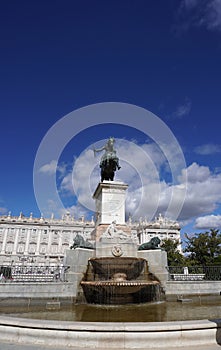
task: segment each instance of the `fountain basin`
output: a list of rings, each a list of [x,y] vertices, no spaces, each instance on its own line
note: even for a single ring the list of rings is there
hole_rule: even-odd
[[[160,286],[159,282],[155,281],[151,282],[123,281],[98,281],[94,282],[82,281],[81,285],[84,291],[84,294],[88,303],[97,304],[109,304],[107,305],[116,304],[136,304],[153,301],[159,300]]]
[[[154,280],[153,276],[148,273],[148,267],[147,262],[144,258],[128,257],[102,257],[100,258],[93,258],[89,259],[88,268],[85,278],[81,282],[81,286],[83,289],[86,300],[88,303],[97,304],[106,304],[110,305],[117,304],[127,304],[132,303],[136,304],[153,301],[160,300],[161,288],[159,281],[156,279]]]
[[[140,276],[142,272],[146,267],[147,270],[147,262],[144,258],[126,257],[102,257],[98,258],[93,258],[89,259],[89,264],[91,264],[93,268],[94,274],[98,276],[99,279],[109,280],[115,275],[120,273],[126,275],[126,280],[136,279]]]

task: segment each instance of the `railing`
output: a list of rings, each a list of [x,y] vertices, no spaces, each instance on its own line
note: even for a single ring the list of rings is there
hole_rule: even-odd
[[[173,266],[169,266],[167,267],[169,274],[169,280],[182,281],[203,281],[201,280],[208,281],[221,281],[221,266]]]
[[[65,266],[29,266],[13,265],[11,266],[0,266],[0,282],[52,282],[65,281],[65,273],[69,267]]]

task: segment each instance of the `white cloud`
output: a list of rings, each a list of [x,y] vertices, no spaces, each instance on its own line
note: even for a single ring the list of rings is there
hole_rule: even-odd
[[[93,217],[92,216],[94,217],[94,215],[91,215],[91,217],[88,216],[88,210],[79,204],[77,204],[75,205],[69,206],[64,209],[62,209],[59,211],[59,215],[62,217],[64,215],[68,212],[70,213],[71,217],[75,219],[76,220],[81,220],[82,217],[87,218],[85,219],[89,220]]]
[[[47,164],[44,164],[39,170],[39,172],[49,176],[53,175],[57,172],[59,172],[60,176],[65,174],[66,172],[67,164],[62,163],[58,165],[58,164],[56,160],[51,160],[51,162]]]
[[[197,218],[195,222],[195,228],[200,229],[209,229],[213,228],[216,229],[220,229],[221,227],[221,215],[205,215],[207,216]]]
[[[181,216],[182,219],[191,219],[195,217],[200,215],[212,213],[218,206],[221,202],[221,174],[215,174],[211,173],[208,167],[202,166],[194,163],[182,172],[187,174],[188,183],[186,196]]]
[[[183,18],[183,23],[180,24],[180,28],[183,30],[187,30],[192,26],[196,26],[200,27],[201,26],[205,27],[209,30],[216,30],[221,31],[221,0],[183,0],[180,5],[178,13],[180,19]]]
[[[182,174],[180,180],[183,182],[186,177],[187,177],[188,184],[202,182],[206,181],[210,176],[210,171],[208,167],[206,166],[199,166],[197,163],[193,162],[187,169],[184,169],[182,170]]]
[[[99,169],[97,165],[97,161],[94,158],[93,151],[89,149],[83,152],[79,157],[74,160],[74,164],[72,170],[65,175],[62,180],[60,187],[59,192],[64,195],[68,195],[77,196],[79,204],[80,203],[90,210],[94,210],[94,202],[92,198],[93,191],[95,190],[99,177]]]
[[[70,206],[62,207],[58,206],[58,203],[52,199],[49,199],[48,198],[46,207],[44,208],[42,213],[43,217],[48,218],[49,218],[53,215],[55,217],[61,217],[68,212],[70,213],[71,217],[75,219],[79,219],[83,216],[89,219],[90,219],[89,214],[87,208],[85,208],[78,203],[74,204]]]
[[[0,213],[1,215],[5,215],[8,211],[7,208],[3,207],[0,207]]]
[[[201,24],[203,25],[205,24],[209,30],[221,30],[221,1],[219,0],[210,0],[212,1],[208,1],[208,8],[204,18],[202,18]]]
[[[8,213],[8,210],[5,206],[5,202],[0,196],[0,215],[4,215]]]
[[[221,202],[221,174],[215,174],[211,173],[208,167],[199,165],[194,163],[182,171],[182,174],[179,178],[180,182],[177,184],[170,184],[162,181],[159,183],[152,181],[144,187],[143,191],[144,201],[142,201],[140,207],[138,207],[138,199],[142,189],[140,188],[130,191],[130,186],[128,190],[129,194],[127,207],[132,215],[133,213],[132,209],[137,208],[136,217],[150,217],[153,213],[153,209],[157,213],[161,212],[166,214],[169,217],[173,218],[176,207],[181,204],[185,195],[185,197],[182,209],[180,213],[179,220],[191,220],[198,216],[211,213],[218,207]],[[168,205],[172,198],[173,200],[172,206],[168,209]],[[185,185],[185,178],[187,175],[187,188]]]
[[[182,101],[178,102],[178,104],[173,101],[169,98],[166,99],[166,101],[162,102],[159,107],[164,113],[167,113],[167,117],[169,119],[181,119],[188,115],[190,112],[192,107],[192,103],[189,97],[185,97]],[[168,110],[170,109],[170,111],[168,114]],[[171,102],[172,104],[172,109],[171,106]],[[166,111],[167,108],[167,112]]]
[[[184,0],[183,3],[183,4],[187,9],[191,9],[198,5],[199,4],[199,0]]]
[[[219,153],[221,153],[221,145],[213,144],[203,144],[205,145],[198,146],[194,149],[195,153],[202,155],[209,155]]]
[[[62,180],[60,187],[60,191],[64,191],[70,193],[70,194],[74,194],[74,192],[72,180],[72,173],[70,172],[66,174]]]
[[[184,103],[180,105],[175,109],[177,110],[173,113],[173,117],[180,118],[185,117],[183,116],[188,115],[191,109],[191,106],[192,104],[189,98],[186,98]]]
[[[57,166],[57,162],[56,160],[52,160],[50,163],[46,164],[43,165],[39,170],[39,172],[50,175],[54,175],[52,174],[56,173]]]
[[[149,217],[153,212],[153,207],[158,214],[159,212],[166,213],[167,216],[173,218],[174,210],[182,201],[185,194],[185,198],[179,218],[179,220],[193,220],[195,217],[211,213],[218,207],[221,202],[221,174],[215,174],[211,173],[208,167],[203,166],[193,163],[188,168],[184,169],[179,179],[181,183],[177,184],[171,184],[161,181],[159,189],[159,183],[151,182],[149,184],[144,190],[145,199],[142,204],[138,209],[136,213],[136,217]],[[138,190],[129,191],[128,206],[132,215],[133,213],[132,208],[135,208],[138,201],[138,194],[141,193],[141,188],[136,189]],[[173,197],[173,205],[168,209],[168,204],[171,200]],[[185,185],[185,177],[187,174],[187,189]]]

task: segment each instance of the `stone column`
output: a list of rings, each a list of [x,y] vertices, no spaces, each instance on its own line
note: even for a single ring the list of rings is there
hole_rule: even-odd
[[[41,233],[38,229],[36,233],[37,235],[37,245],[35,255],[39,256],[37,255],[39,255],[40,245]]]
[[[15,237],[14,244],[13,248],[12,255],[17,255],[17,247],[18,243],[19,229],[16,229]]]
[[[60,230],[58,233],[59,237],[58,249],[58,253],[60,257],[61,256],[63,255],[62,248],[62,234]]]
[[[1,254],[5,254],[5,251],[7,239],[8,228],[5,228],[4,231],[4,236],[3,241]]]
[[[51,253],[51,249],[52,237],[52,231],[50,231],[52,230],[48,231],[48,237],[47,252],[48,257]]]
[[[25,248],[24,253],[24,255],[28,255],[28,250],[29,246],[30,238],[31,229],[28,229],[27,235]]]

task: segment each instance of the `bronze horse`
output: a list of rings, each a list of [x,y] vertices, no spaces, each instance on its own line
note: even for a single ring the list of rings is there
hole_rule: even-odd
[[[105,152],[102,157],[100,162],[101,174],[101,179],[102,183],[105,180],[109,181],[113,181],[116,169],[120,169],[121,168],[119,164],[119,159],[116,154],[116,150],[114,148],[115,139],[112,137],[110,137],[106,144],[101,148],[99,149],[93,149],[94,153],[95,156],[97,154],[96,153],[101,151],[105,151]]]
[[[101,165],[101,182],[103,182],[105,180],[109,181],[113,181],[114,179],[115,172],[117,168],[117,164],[115,160],[113,159],[108,159],[110,160],[105,160]]]

